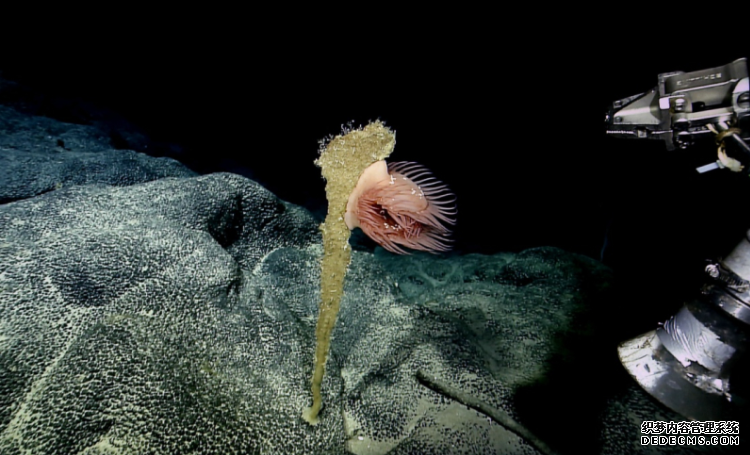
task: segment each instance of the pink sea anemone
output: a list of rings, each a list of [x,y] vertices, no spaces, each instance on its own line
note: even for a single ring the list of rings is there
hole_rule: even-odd
[[[455,224],[456,207],[455,196],[444,183],[434,178],[429,170],[415,162],[397,162],[388,164],[384,161],[377,161],[367,168],[361,176],[347,203],[345,221],[350,230],[359,227],[371,238],[388,251],[399,254],[409,253],[403,247],[434,253],[450,250],[450,230],[448,226]]]

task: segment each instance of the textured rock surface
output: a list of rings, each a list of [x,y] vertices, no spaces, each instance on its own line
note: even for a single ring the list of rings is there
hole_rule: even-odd
[[[0,105],[0,204],[31,197],[68,186],[98,183],[120,186],[124,186],[166,177],[186,177],[197,175],[172,159],[156,158],[130,150],[115,149],[115,144],[123,141],[114,139],[112,134],[93,126],[61,122],[50,118],[25,114],[12,107]],[[4,83],[0,79],[0,90]]]
[[[324,388],[327,397],[321,426],[311,428],[300,420],[299,411],[307,402],[318,287],[318,233],[307,213],[280,201],[252,182],[228,173],[189,179],[167,179],[123,188],[96,186],[73,187],[0,207],[1,394],[2,398],[0,453],[107,453],[172,453],[196,451],[202,453],[337,453],[347,448],[354,453],[406,453],[440,451],[445,444],[517,448],[525,446],[518,437],[476,413],[433,392],[415,380],[419,370],[470,391],[497,407],[511,409],[511,392],[521,377],[518,370],[549,354],[549,336],[530,338],[529,318],[521,318],[518,303],[528,292],[507,296],[507,285],[494,282],[508,272],[505,258],[459,258],[442,263],[432,258],[394,258],[357,252],[349,278]],[[480,286],[471,283],[490,259],[499,272]],[[564,297],[546,311],[564,310],[576,298]],[[414,273],[400,277],[392,272],[400,267]],[[486,353],[499,357],[489,369]]]

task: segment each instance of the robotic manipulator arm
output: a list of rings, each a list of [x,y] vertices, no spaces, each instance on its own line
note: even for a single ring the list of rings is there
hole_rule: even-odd
[[[620,344],[618,351],[621,363],[641,387],[664,404],[689,419],[736,421],[750,416],[750,257],[750,230],[722,260],[711,262],[705,269],[707,282],[697,297],[685,303],[677,313],[653,330]],[[746,59],[742,58],[723,66],[692,72],[675,72],[659,74],[657,87],[648,92],[615,101],[606,115],[606,133],[615,137],[663,140],[667,149],[686,148],[699,138],[713,136],[718,145],[718,160],[697,169],[700,173],[719,168],[727,168],[734,171],[750,170],[750,88]]]
[[[687,73],[680,71],[658,74],[658,86],[647,92],[631,96],[614,102],[606,114],[605,121],[607,134],[620,138],[653,139],[664,141],[668,150],[686,148],[702,137],[715,136],[718,146],[718,158],[716,162],[708,164],[697,169],[701,173],[720,168],[728,168],[733,171],[750,170],[750,84],[746,59],[740,58],[726,65]]]

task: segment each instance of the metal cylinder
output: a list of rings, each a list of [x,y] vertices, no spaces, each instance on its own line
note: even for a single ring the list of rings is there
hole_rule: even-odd
[[[687,418],[697,420],[736,420],[749,414],[747,401],[750,397],[750,359],[747,352],[750,336],[750,230],[724,261],[710,264],[705,268],[711,282],[703,286],[700,296],[684,304],[679,311],[656,329],[621,344],[618,348],[620,360],[630,374],[646,391],[664,404]]]

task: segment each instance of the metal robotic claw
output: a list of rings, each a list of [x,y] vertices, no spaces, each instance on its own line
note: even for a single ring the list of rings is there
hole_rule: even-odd
[[[707,281],[703,286],[699,297],[684,304],[677,313],[653,330],[621,344],[618,348],[620,360],[630,374],[649,394],[687,418],[697,420],[727,420],[747,416],[750,385],[750,359],[748,355],[748,343],[750,339],[750,229],[729,254],[723,260],[710,262],[705,269]],[[674,72],[658,74],[658,86],[649,91],[615,101],[605,116],[606,134],[621,138],[663,140],[668,150],[688,147],[701,137],[713,137],[717,145],[717,161],[696,169],[701,173],[724,168],[737,172],[750,170],[750,86],[746,58],[741,58],[726,65],[692,72]]]

